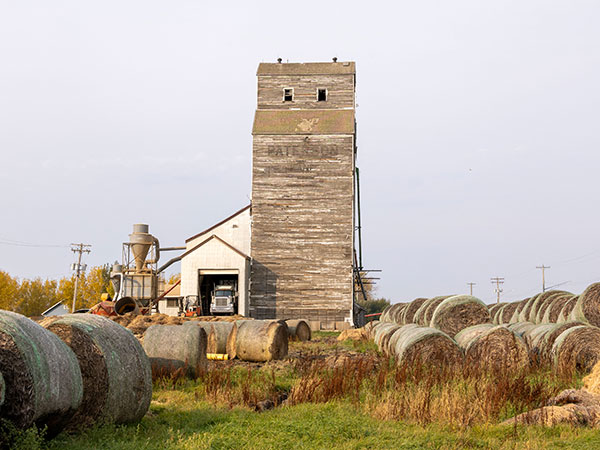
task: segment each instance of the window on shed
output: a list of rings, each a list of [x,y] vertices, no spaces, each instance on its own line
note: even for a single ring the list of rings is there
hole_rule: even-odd
[[[321,102],[322,101],[326,101],[327,99],[327,90],[325,89],[318,89],[317,92],[317,101]]]
[[[283,91],[283,100],[287,102],[288,101],[293,101],[293,89],[291,88],[284,88]]]

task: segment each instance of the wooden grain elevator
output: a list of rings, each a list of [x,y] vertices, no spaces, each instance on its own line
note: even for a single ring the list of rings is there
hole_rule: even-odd
[[[258,68],[258,98],[253,127],[251,255],[249,315],[258,319],[281,318],[305,318],[323,323],[352,323],[354,283],[353,273],[354,243],[354,176],[356,149],[355,103],[355,63],[334,61],[330,63],[261,63]]]

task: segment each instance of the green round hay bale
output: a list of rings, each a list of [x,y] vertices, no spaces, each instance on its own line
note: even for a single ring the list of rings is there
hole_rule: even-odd
[[[307,321],[298,319],[288,320],[285,321],[288,326],[289,336],[290,340],[305,342],[311,340],[311,329]],[[227,339],[225,337],[225,345]]]
[[[491,323],[491,318],[488,309],[484,303],[475,297],[468,295],[458,295],[443,300],[436,308],[431,321],[431,326],[440,330],[452,337],[462,330],[470,326],[485,323]]]
[[[28,428],[34,424],[40,427],[47,426],[47,436],[51,437],[59,433],[69,422],[81,403],[83,394],[81,371],[76,357],[72,350],[55,335],[22,315],[6,311],[0,311],[0,372],[2,373],[6,389],[3,403],[0,407],[0,416],[21,429]]]
[[[426,327],[411,327],[405,331],[397,341],[395,346],[394,353],[398,364],[417,365],[424,365],[432,367],[438,367],[441,365],[450,365],[461,364],[463,361],[463,355],[462,351],[455,341],[445,333],[437,329]]]
[[[541,348],[541,344],[543,341],[546,333],[552,330],[555,324],[536,324],[532,327],[529,327],[523,332],[521,336],[527,345],[532,359],[535,363],[540,363],[544,362],[543,352]]]
[[[520,303],[521,302],[511,302],[506,305],[502,308],[501,309],[501,316],[497,319],[500,325],[501,324],[508,324],[513,316]]]
[[[535,322],[538,323],[544,323],[544,319],[546,315],[546,311],[551,307],[555,300],[563,296],[571,296],[574,294],[564,291],[548,291],[553,293],[547,296],[540,305],[538,309]]]
[[[529,298],[524,305],[519,314],[519,322],[530,322],[529,317],[530,319],[530,313],[533,306],[538,297],[542,293],[539,293]]]
[[[552,355],[556,366],[559,371],[589,373],[600,359],[600,328],[592,326],[581,325],[569,328],[561,333],[556,339],[552,348]]]
[[[486,370],[503,371],[507,370],[511,371],[525,368],[529,363],[528,347],[522,339],[503,325],[479,324],[465,329],[458,333],[455,338],[456,342],[463,350],[465,354],[465,360],[469,365],[482,368]]]
[[[600,326],[600,283],[594,283],[586,288],[584,292],[580,294],[571,312],[570,319],[573,321],[580,321],[585,322],[597,327]]]
[[[537,296],[532,306],[529,316],[529,321],[533,323],[540,323],[541,318],[538,319],[539,312],[547,301],[552,298],[556,295],[561,294],[570,294],[564,291],[554,290],[550,290],[542,293]]]
[[[408,330],[420,327],[416,324],[408,324],[400,327],[394,331],[388,341],[387,346],[387,355],[396,357],[395,351],[398,340],[402,339],[404,335]]]
[[[424,323],[424,314],[429,304],[432,302],[433,298],[428,298],[419,308],[415,313],[413,317],[413,320],[415,324],[419,325],[423,325]]]
[[[385,321],[388,322],[392,323],[396,323],[396,315],[399,310],[404,306],[404,303],[397,303],[392,305],[388,311],[388,313]]]
[[[288,353],[288,331],[286,325],[276,321],[260,320],[253,320],[251,321],[238,321],[229,337],[228,344],[229,351],[233,356],[245,361],[262,362],[282,359],[286,357]]]
[[[377,320],[374,320],[365,324],[364,329],[369,339],[372,339],[372,334],[373,328],[381,322]]]
[[[565,305],[575,296],[566,294],[554,297],[552,301],[546,310],[542,321],[545,323],[557,323],[560,318],[560,315]]]
[[[427,307],[424,313],[422,318],[423,326],[427,327],[431,327],[431,321],[436,310],[439,305],[448,298],[453,297],[453,295],[445,295],[443,296],[437,296],[432,298]]]
[[[382,322],[389,322],[391,321],[390,312],[398,308],[399,307],[395,305],[401,305],[399,304],[394,304],[387,306],[383,311],[379,320]]]
[[[512,316],[510,318],[507,323],[516,323],[520,322],[519,318],[522,310],[530,299],[531,298],[527,298],[516,303],[517,305]]]
[[[404,303],[401,307],[396,310],[393,315],[393,322],[399,325],[403,325],[404,324],[403,319],[404,314],[409,305],[410,304]]]
[[[5,386],[4,379],[1,372],[0,373],[0,408],[4,402],[5,394]]]
[[[200,327],[172,325],[152,325],[146,331],[143,342],[143,347],[150,360],[153,377],[167,376],[178,371],[185,373],[189,377],[194,378],[207,369],[207,339],[206,332]]]
[[[380,327],[389,326],[390,324],[390,322],[377,322],[379,323],[374,323],[370,330],[370,340],[371,338],[374,342],[376,337],[377,331]]]
[[[103,422],[121,424],[139,422],[148,410],[152,395],[152,379],[149,359],[141,345],[132,332],[112,320],[98,315],[86,314],[69,314],[51,323],[46,328],[55,334],[72,349],[78,359],[83,381],[83,399],[69,426],[71,429],[84,427]]]
[[[557,323],[564,323],[572,321],[571,314],[577,303],[579,296],[573,296],[565,302],[565,303],[558,316]]]
[[[532,323],[528,322],[515,322],[517,323],[512,323],[508,325],[508,329],[512,331],[521,337],[522,337],[525,332],[535,327],[536,325]]]
[[[374,341],[378,348],[381,349],[381,342],[383,337],[389,330],[393,329],[397,329],[398,325],[394,323],[388,322],[387,322],[382,325],[376,328],[374,332]]]
[[[582,322],[566,322],[568,323],[556,324],[551,324],[554,326],[544,334],[537,344],[539,358],[542,363],[552,363],[552,348],[557,338],[567,329],[577,326],[584,325]]]
[[[379,349],[385,356],[390,356],[388,345],[390,339],[395,331],[403,327],[403,326],[395,324],[393,326],[388,328],[381,334],[379,344]]]
[[[499,302],[501,303],[496,303],[489,305],[487,305],[491,317],[493,318],[496,316],[495,315],[499,309],[507,304],[506,302]]]
[[[403,324],[407,324],[414,323],[414,318],[415,314],[422,304],[428,300],[427,298],[417,298],[410,302],[407,306],[403,311],[402,322]]]
[[[506,306],[508,306],[508,304],[504,304],[498,308],[494,311],[492,322],[494,324],[499,325],[497,324],[502,324],[501,320],[503,311]]]

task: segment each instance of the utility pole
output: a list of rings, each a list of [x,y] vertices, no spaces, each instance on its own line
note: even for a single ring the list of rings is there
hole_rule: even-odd
[[[71,243],[71,251],[74,253],[78,253],[78,259],[77,263],[72,264],[72,270],[76,270],[76,276],[75,280],[73,301],[72,312],[75,311],[77,295],[78,287],[78,282],[82,268],[81,261],[83,253],[90,253],[91,245],[82,243],[76,244]]]
[[[546,288],[545,285],[545,269],[551,268],[550,266],[546,266],[542,264],[541,266],[536,266],[537,269],[541,269],[542,271],[542,285],[543,291],[544,293]]]
[[[499,303],[500,297],[500,295],[503,291],[499,285],[504,284],[504,278],[502,277],[492,277],[491,280],[492,284],[496,284],[495,293],[496,291],[497,297],[497,303]]]
[[[473,293],[473,286],[477,284],[475,283],[470,282],[466,284],[469,285],[470,289],[470,294],[472,297]]]

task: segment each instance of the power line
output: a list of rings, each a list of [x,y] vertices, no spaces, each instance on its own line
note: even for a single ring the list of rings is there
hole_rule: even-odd
[[[492,277],[491,280],[492,284],[496,283],[495,293],[496,291],[497,297],[497,303],[499,303],[500,297],[500,295],[503,291],[499,285],[504,284],[504,278],[502,277]]]
[[[473,293],[473,286],[477,284],[475,283],[470,282],[466,284],[469,285],[470,289],[470,294],[472,297]]]
[[[76,272],[73,301],[72,311],[70,312],[74,313],[75,311],[77,294],[79,277],[82,270],[81,259],[83,253],[91,253],[91,245],[82,243],[76,244],[71,243],[71,251],[74,253],[78,253],[78,262],[72,265],[72,267]],[[82,269],[85,270],[85,267]]]
[[[542,292],[545,292],[546,289],[545,284],[545,269],[551,268],[551,266],[546,266],[543,264],[540,266],[536,266],[536,269],[541,269],[542,271]]]
[[[70,245],[64,245],[42,244],[38,244],[20,241],[12,240],[10,239],[0,238],[0,245],[7,245],[23,247],[27,247],[48,248],[68,248]]]

